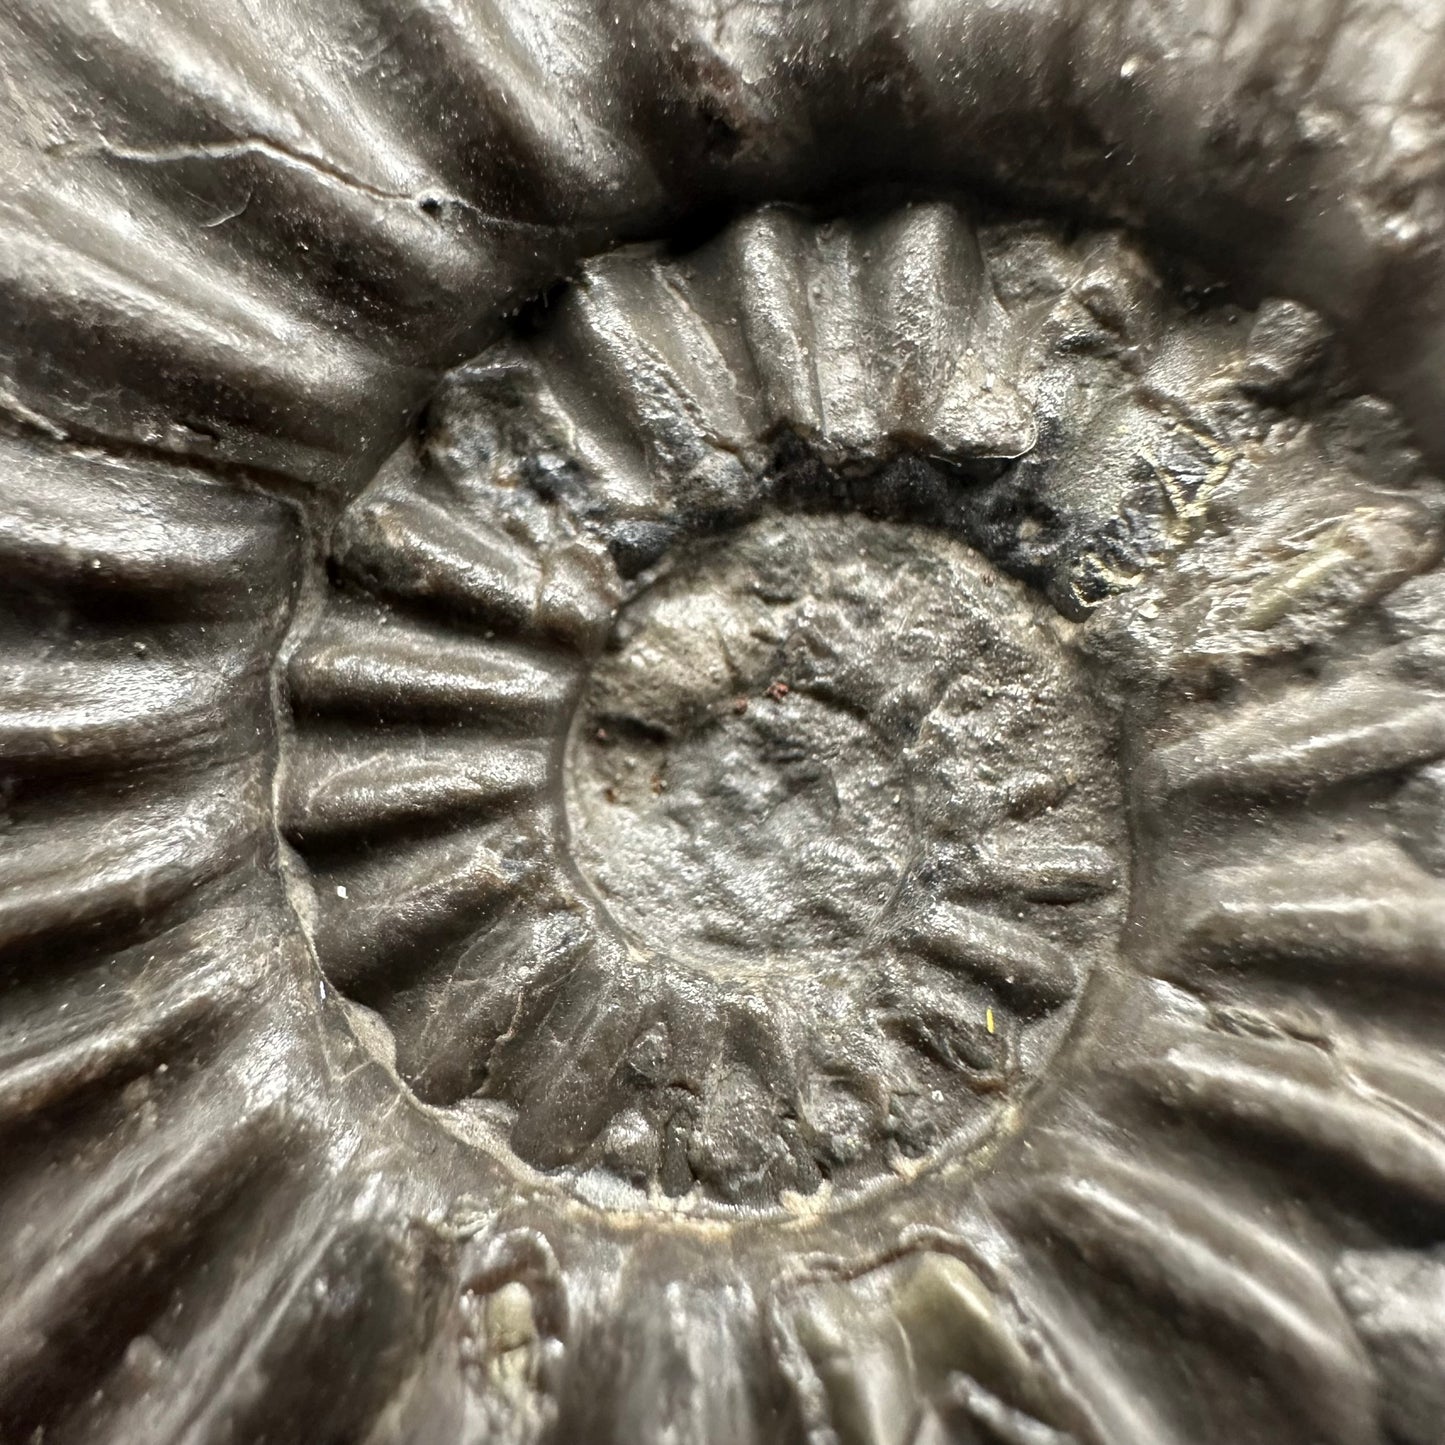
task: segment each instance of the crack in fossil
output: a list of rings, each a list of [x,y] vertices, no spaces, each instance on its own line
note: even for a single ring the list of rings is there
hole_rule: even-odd
[[[389,205],[401,205],[432,216],[447,208],[460,209],[486,227],[510,232],[553,232],[558,228],[547,223],[529,222],[491,212],[457,194],[432,189],[421,193],[390,190],[364,180],[314,154],[291,147],[268,136],[250,135],[227,140],[204,142],[178,142],[163,146],[137,147],[118,144],[107,139],[57,141],[45,147],[48,154],[59,156],[101,156],[144,165],[165,165],[197,160],[221,161],[255,155],[313,174],[327,183]],[[243,213],[245,204],[231,215],[206,224],[216,226]]]

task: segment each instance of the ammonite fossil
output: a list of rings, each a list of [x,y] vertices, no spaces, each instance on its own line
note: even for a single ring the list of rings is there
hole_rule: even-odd
[[[0,1440],[138,1445],[809,1442],[843,1445],[1438,1445],[1445,1432],[1445,485],[1445,48],[1436,7],[849,0],[809,4],[468,0],[112,6],[33,0],[0,13],[3,101],[0,832]]]

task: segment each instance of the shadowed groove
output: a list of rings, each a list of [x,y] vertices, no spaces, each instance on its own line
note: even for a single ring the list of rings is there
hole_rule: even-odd
[[[389,721],[408,720],[509,727],[531,736],[548,725],[557,726],[575,681],[575,672],[564,660],[553,660],[501,643],[455,636],[432,627],[353,607],[324,619],[291,656],[287,676],[295,706],[301,713]]]
[[[171,905],[182,902],[198,887],[257,857],[264,846],[245,807],[236,804],[252,787],[247,767],[235,765],[210,772],[205,787],[189,792],[161,791],[138,802],[88,812],[63,822],[20,830],[10,838],[0,873],[0,960],[8,950],[33,950],[42,943],[52,945],[104,927],[113,938],[146,925]]]
[[[134,1148],[123,1151],[90,1184],[49,1219],[37,1222],[9,1258],[13,1274],[0,1315],[0,1418],[25,1422],[35,1408],[91,1378],[143,1327],[147,1312],[162,1308],[166,1292],[185,1276],[213,1223],[257,1193],[281,1166],[282,1116],[274,1106],[262,1106],[232,1116],[221,1130],[199,1138],[180,1122],[164,1126]]]
[[[1327,1193],[1338,1184],[1387,1214],[1422,1206],[1433,1218],[1445,1207],[1445,1135],[1438,1126],[1444,1101],[1437,1086],[1433,1107],[1411,1109],[1315,1046],[1299,1043],[1221,1037],[1202,1044],[1177,1046],[1160,1058],[1142,1060],[1131,1069],[1145,1089],[1173,1109],[1194,1116],[1244,1138],[1295,1149],[1295,1161],[1312,1159],[1328,1164],[1330,1173],[1318,1182]]]
[[[238,1258],[230,1288],[202,1298],[191,1334],[176,1353],[163,1358],[151,1389],[97,1412],[88,1426],[97,1442],[151,1441],[159,1445],[219,1445],[283,1437],[304,1413],[310,1440],[341,1444],[361,1439],[397,1394],[403,1392],[436,1314],[442,1277],[435,1245],[378,1222],[345,1217],[343,1201],[320,1209],[315,1201],[290,1206],[282,1219],[266,1218],[275,1236],[265,1244],[259,1269]],[[322,1402],[315,1401],[316,1382],[333,1382]]]
[[[1278,860],[1219,868],[1183,885],[1175,909],[1179,922],[1164,946],[1165,968],[1176,975],[1203,968],[1287,967],[1303,974],[1360,970],[1368,976],[1433,988],[1445,985],[1445,938],[1439,927],[1445,885],[1427,873],[1391,842],[1373,841],[1327,849],[1302,850]]]
[[[494,831],[458,829],[442,839],[412,842],[379,857],[339,862],[319,874],[313,935],[340,988],[360,987],[395,973],[425,972],[425,962],[446,944],[477,929],[490,912],[502,909],[527,872],[525,860],[511,860],[491,846],[501,841]]]
[[[51,988],[49,979],[32,980],[24,1002],[13,992],[7,1001],[14,1023],[0,1038],[0,1129],[8,1131],[92,1091],[117,1087],[132,1077],[212,1048],[248,1009],[265,953],[249,933],[246,910],[221,906],[92,969],[85,992]]]
[[[1311,691],[1294,690],[1278,701],[1256,705],[1149,757],[1140,784],[1166,807],[1172,794],[1247,798],[1305,793],[1338,783],[1402,770],[1445,756],[1445,702],[1421,699],[1420,690],[1363,672]]]
[[[373,839],[421,825],[447,825],[536,803],[546,783],[545,754],[540,747],[523,742],[511,747],[479,749],[472,739],[393,734],[334,738],[302,734],[288,758],[280,824],[286,835],[299,845],[320,846]]]
[[[940,903],[934,904],[907,937],[930,959],[948,968],[963,970],[991,987],[996,993],[1024,1012],[1055,1007],[1073,994],[1076,984],[1067,956],[1033,928],[1000,919],[975,909]]]
[[[1258,1368],[1268,1372],[1292,1408],[1307,1413],[1312,1437],[1352,1445],[1376,1433],[1374,1404],[1359,1344],[1323,1272],[1281,1233],[1267,1232],[1224,1200],[1213,1200],[1191,1185],[1080,1144],[1067,1154],[1070,1175],[1053,1177],[1032,1193],[1028,1204],[1046,1237],[1064,1241],[1095,1267],[1122,1280],[1160,1311],[1183,1311],[1240,1342]]]

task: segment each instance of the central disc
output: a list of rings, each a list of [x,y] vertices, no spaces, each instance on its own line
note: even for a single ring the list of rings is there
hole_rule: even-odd
[[[938,549],[920,532],[849,517],[774,519],[679,563],[624,610],[610,649],[594,672],[571,738],[567,773],[573,856],[633,946],[737,975],[845,961],[868,946],[919,849],[912,785],[922,725],[947,691],[949,673],[984,639],[961,594],[960,549]]]
[[[584,686],[564,752],[565,852],[619,948],[610,967],[619,999],[647,998],[655,1023],[628,1087],[632,1104],[604,1138],[599,1161],[607,1172],[738,1201],[813,1187],[820,1177],[857,1184],[951,1138],[968,1149],[1057,1047],[1087,972],[1116,937],[1121,830],[1110,730],[1055,612],[961,541],[931,527],[848,514],[776,514],[678,549],[626,603]]]

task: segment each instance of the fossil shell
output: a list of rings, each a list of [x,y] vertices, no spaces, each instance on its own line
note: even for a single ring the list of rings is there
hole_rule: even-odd
[[[1445,374],[1440,22],[1432,6],[655,3],[36,4],[0,15],[0,275],[3,843],[0,853],[0,1439],[86,1442],[986,1441],[1113,1444],[1438,1441],[1445,1146],[1439,991],[1445,972],[1445,595],[1441,589]]]

